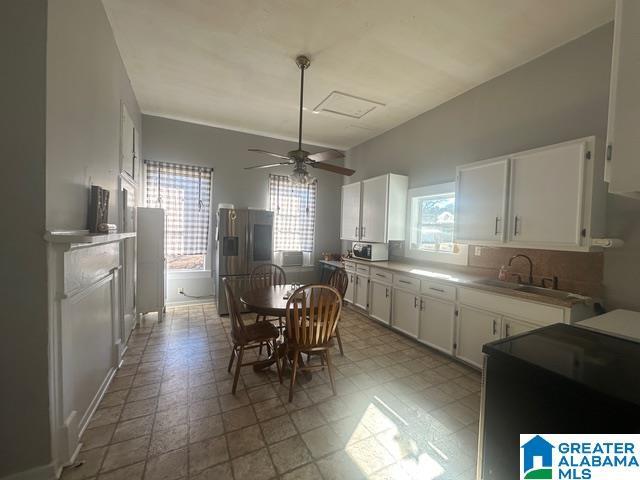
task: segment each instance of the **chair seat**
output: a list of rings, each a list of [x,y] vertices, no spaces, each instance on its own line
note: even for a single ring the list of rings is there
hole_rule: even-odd
[[[276,338],[280,335],[279,329],[270,322],[257,322],[257,323],[246,325],[245,328],[247,339],[249,341],[256,341],[267,340],[271,339]]]

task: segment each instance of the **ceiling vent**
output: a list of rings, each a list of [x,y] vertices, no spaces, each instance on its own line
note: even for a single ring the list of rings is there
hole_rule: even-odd
[[[314,112],[326,112],[348,117],[350,118],[359,119],[377,107],[384,107],[385,105],[381,103],[359,97],[336,91],[332,91],[318,106],[314,107]]]

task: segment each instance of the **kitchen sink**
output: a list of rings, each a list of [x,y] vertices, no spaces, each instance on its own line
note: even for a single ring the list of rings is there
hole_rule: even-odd
[[[524,285],[519,284],[511,282],[509,282],[493,279],[483,279],[475,282],[475,283],[488,286],[495,287],[504,288],[513,290],[517,290]]]
[[[578,295],[572,293],[540,287],[529,285],[520,285],[517,289],[517,291],[536,294],[554,298],[563,299],[574,298]]]
[[[521,284],[493,279],[483,279],[475,282],[475,283],[488,286],[502,288],[525,293],[529,293],[563,300],[571,298],[580,298],[580,296],[572,293],[540,287],[532,285]]]

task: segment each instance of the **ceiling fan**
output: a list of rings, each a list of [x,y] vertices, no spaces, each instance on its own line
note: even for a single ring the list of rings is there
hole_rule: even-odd
[[[294,165],[293,173],[289,176],[294,183],[301,184],[306,184],[311,182],[315,179],[310,176],[307,170],[307,165],[311,167],[343,175],[350,176],[354,174],[355,170],[322,162],[328,161],[345,157],[343,153],[333,149],[313,154],[302,149],[302,130],[303,108],[304,78],[304,72],[310,65],[310,60],[305,56],[301,55],[296,58],[296,63],[301,72],[298,143],[298,149],[290,151],[285,155],[271,152],[259,149],[249,149],[249,151],[261,153],[285,160],[281,162],[271,164],[246,167],[247,170],[253,169],[268,168],[284,165]]]

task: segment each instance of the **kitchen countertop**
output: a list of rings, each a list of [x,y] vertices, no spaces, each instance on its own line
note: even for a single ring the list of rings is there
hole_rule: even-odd
[[[391,261],[369,261],[351,258],[345,260],[347,261],[372,267],[384,269],[417,277],[449,283],[462,287],[468,287],[510,297],[569,308],[575,305],[587,303],[592,298],[578,295],[567,298],[556,298],[529,292],[525,292],[507,288],[479,283],[482,279],[486,281],[489,277],[462,272],[454,267],[450,268],[439,266],[428,266]],[[321,260],[321,262],[337,266],[344,266],[344,262],[330,261]]]
[[[640,362],[640,345],[634,342],[584,328],[563,324],[555,324],[520,335],[486,344],[483,348],[483,353],[521,361],[561,376],[594,390],[635,404],[640,406],[640,384],[637,380],[637,367]]]

